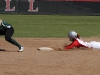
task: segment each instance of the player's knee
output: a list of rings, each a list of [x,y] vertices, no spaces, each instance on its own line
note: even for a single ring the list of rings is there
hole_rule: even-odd
[[[5,37],[6,42],[7,41],[11,41],[11,38],[9,37]]]

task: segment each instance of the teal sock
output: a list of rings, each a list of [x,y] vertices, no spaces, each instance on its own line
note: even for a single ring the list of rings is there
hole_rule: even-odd
[[[21,46],[18,42],[13,39],[9,42],[16,46],[20,48],[21,48]]]

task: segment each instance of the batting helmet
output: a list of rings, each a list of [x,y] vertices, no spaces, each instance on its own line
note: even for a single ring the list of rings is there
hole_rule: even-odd
[[[74,31],[70,31],[72,32],[69,32],[68,36],[70,40],[71,42],[72,40],[77,38],[77,33]]]

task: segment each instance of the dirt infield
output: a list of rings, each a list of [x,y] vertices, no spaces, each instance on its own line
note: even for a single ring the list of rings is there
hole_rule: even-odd
[[[41,46],[46,46],[58,48],[56,47],[63,47],[61,46],[71,43],[67,40],[69,39],[61,38],[15,38],[15,40],[16,40],[25,47],[25,48],[24,52],[18,52],[17,53],[18,49],[16,46],[12,45],[9,43],[4,40],[6,39],[0,38],[0,43],[1,41],[0,48],[0,75],[100,75],[100,51],[98,50],[83,50],[77,49],[69,51],[38,51],[37,48]],[[84,38],[84,40],[89,41],[95,40],[96,41],[100,41],[100,39],[98,38]]]

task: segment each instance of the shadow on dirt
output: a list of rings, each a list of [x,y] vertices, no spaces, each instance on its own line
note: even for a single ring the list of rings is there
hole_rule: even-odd
[[[4,49],[0,49],[0,51],[7,51]]]
[[[19,52],[17,51],[11,51],[3,49],[0,49],[0,52]]]

